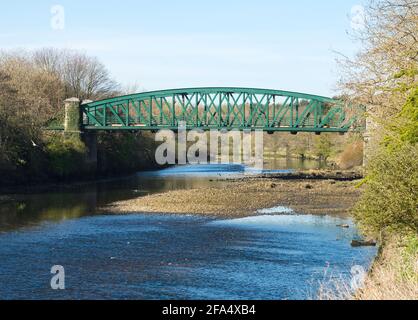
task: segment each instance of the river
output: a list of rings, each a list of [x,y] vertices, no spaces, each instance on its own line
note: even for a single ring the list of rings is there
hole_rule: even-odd
[[[220,219],[192,216],[130,214],[121,216],[97,214],[95,209],[108,203],[163,191],[216,185],[221,187],[226,183],[217,179],[253,174],[252,170],[239,165],[216,165],[212,166],[189,166],[144,173],[129,177],[67,187],[36,193],[3,196],[0,205],[0,299],[270,299],[314,299],[319,285],[327,272],[329,278],[337,277],[350,278],[352,266],[359,265],[367,269],[376,253],[376,248],[351,248],[350,240],[357,235],[352,221],[328,216],[319,217],[295,213],[283,208],[260,211],[255,217],[236,219]],[[56,291],[50,288],[51,268],[54,264],[65,267],[65,290]],[[279,172],[293,167],[288,163],[273,163],[265,172]],[[339,224],[349,224],[351,228],[339,228]]]

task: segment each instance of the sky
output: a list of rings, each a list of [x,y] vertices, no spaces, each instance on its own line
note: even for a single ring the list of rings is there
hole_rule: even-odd
[[[113,77],[125,87],[137,87],[137,91],[193,87],[218,86],[264,88],[294,91],[329,96],[337,94],[336,83],[339,77],[339,70],[335,60],[338,52],[349,56],[354,54],[358,46],[347,33],[353,29],[353,21],[358,21],[360,0],[250,0],[155,0],[151,1],[117,0],[13,0],[0,0],[0,50],[31,50],[44,47],[68,48],[82,51],[89,55],[96,56],[106,65]]]

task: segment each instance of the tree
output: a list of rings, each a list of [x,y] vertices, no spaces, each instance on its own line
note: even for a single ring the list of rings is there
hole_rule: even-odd
[[[347,94],[364,104],[370,106],[368,114],[379,126],[379,136],[373,137],[381,142],[373,145],[373,154],[367,166],[367,176],[364,182],[364,191],[355,211],[356,220],[364,231],[374,236],[384,231],[396,231],[405,235],[407,230],[415,235],[418,229],[417,202],[418,170],[417,172],[418,97],[418,0],[370,0],[366,8],[365,27],[355,36],[362,42],[362,49],[354,59],[345,58],[342,62],[346,72],[341,83]]]
[[[76,144],[64,143],[66,141],[50,141],[53,134],[47,133],[41,129],[52,119],[58,119],[62,124],[63,112],[63,102],[65,98],[75,96],[81,99],[98,99],[115,95],[114,91],[118,86],[110,77],[104,66],[95,58],[91,58],[74,52],[51,49],[44,49],[30,53],[22,51],[14,52],[7,52],[0,55],[0,182],[13,183],[26,182],[34,177],[42,177],[62,169],[62,164],[67,163],[69,169],[79,173],[79,159],[83,152]],[[61,177],[69,172],[59,172]],[[62,158],[62,163],[56,160]]]
[[[13,103],[13,99],[15,95],[16,91],[10,86],[9,82],[10,78],[7,74],[0,70],[0,167],[5,168],[13,157],[14,155],[14,151],[12,147],[14,144],[13,140],[15,136],[10,123],[13,117],[13,110],[7,107],[9,103]]]
[[[418,43],[418,0],[370,0],[366,6],[364,28],[353,34],[354,39],[359,40],[363,48],[353,59],[342,56],[339,60],[343,69],[343,77],[340,82],[341,87],[346,95],[352,97],[362,104],[376,107],[370,110],[375,118],[382,122],[389,117],[398,114],[409,94],[409,89],[417,83]]]
[[[66,97],[76,97],[82,100],[97,100],[110,97],[117,94],[120,86],[111,78],[109,73],[105,66],[95,57],[90,57],[84,54],[68,50],[59,50],[48,48],[36,51],[32,55],[32,59],[37,66],[42,69],[52,73],[61,78],[65,86],[65,93]]]
[[[315,151],[316,155],[321,159],[319,160],[327,161],[330,156],[331,156],[333,145],[328,135],[324,134],[317,139],[315,146]]]
[[[418,129],[417,125],[418,95],[418,86],[404,106],[400,114],[405,120],[402,126],[394,126],[386,137],[384,145],[378,151],[370,162],[368,168],[368,175],[366,181],[366,187],[362,196],[356,207],[355,216],[361,228],[369,234],[377,236],[382,230],[400,232],[407,231],[418,234],[418,149]]]
[[[63,86],[59,78],[52,74],[35,67],[26,57],[13,54],[0,56],[0,160],[1,178],[17,170],[24,172],[39,165],[43,160],[41,147],[42,143],[42,132],[41,128],[46,121],[56,115],[59,111],[57,103],[61,103],[64,97],[63,92]]]

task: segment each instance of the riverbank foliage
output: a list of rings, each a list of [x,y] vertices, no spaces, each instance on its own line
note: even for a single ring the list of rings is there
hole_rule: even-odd
[[[324,279],[320,284],[318,292],[313,299],[326,300],[418,300],[418,238],[413,235],[401,236],[391,237],[381,246],[380,252],[371,270],[366,278],[361,282],[361,288],[355,291],[352,285],[351,279],[341,276],[324,274]]]
[[[414,300],[418,299],[418,238],[413,236],[402,237],[392,238],[390,242],[386,244],[365,283],[364,288],[357,293],[356,300]]]
[[[328,165],[336,164],[341,169],[346,170],[355,168],[363,165],[363,138],[361,134],[351,132],[343,136],[336,134],[324,133],[319,136],[312,135],[311,133],[298,133],[298,135],[291,135],[287,133],[277,133],[273,135],[264,134],[264,156],[267,158],[286,158],[327,162]]]
[[[346,96],[352,96],[359,102],[368,106],[368,115],[371,122],[368,129],[372,135],[371,150],[367,150],[369,157],[363,195],[355,210],[355,216],[364,233],[377,238],[383,231],[387,233],[405,231],[418,234],[418,81],[418,40],[417,36],[418,24],[418,8],[415,0],[370,0],[365,8],[364,26],[353,35],[362,43],[362,48],[354,59],[345,58],[342,64],[346,71],[342,83]]]
[[[372,123],[369,127],[374,142],[368,151],[370,157],[366,168],[367,176],[362,186],[364,192],[354,211],[355,217],[364,235],[381,240],[381,252],[358,299],[418,299],[417,263],[418,259],[418,74],[418,7],[415,0],[371,0],[366,7],[364,26],[356,35],[363,45],[362,49],[354,59],[343,58],[343,66],[347,68],[342,83],[347,95],[355,97],[356,101],[368,106],[368,115]]]
[[[355,210],[355,216],[363,230],[367,233],[376,236],[381,232],[401,232],[405,230],[418,234],[418,146],[417,142],[418,132],[418,121],[417,117],[418,103],[418,90],[416,87],[412,92],[410,97],[402,110],[395,120],[396,124],[390,126],[382,143],[369,163],[365,189],[362,197]]]
[[[86,169],[83,164],[88,151],[84,143],[79,138],[68,138],[64,139],[61,137],[54,137],[48,141],[45,151],[49,161],[49,166],[51,175],[56,178],[62,180],[69,179],[75,172],[86,173]]]
[[[78,179],[96,175],[90,168],[85,167],[83,159],[88,151],[79,140],[64,138],[63,134],[46,133],[42,128],[50,123],[52,118],[56,124],[63,125],[63,101],[70,97],[76,97],[82,100],[89,99],[93,100],[110,97],[120,94],[119,85],[112,80],[105,66],[96,59],[73,51],[49,49],[43,49],[32,52],[0,52],[0,186]],[[99,157],[102,161],[98,174],[102,175],[139,170],[145,167],[145,158],[148,162],[147,167],[155,162],[147,156],[146,150],[154,148],[152,137],[127,133],[104,136],[99,134]],[[108,161],[102,160],[112,158]]]

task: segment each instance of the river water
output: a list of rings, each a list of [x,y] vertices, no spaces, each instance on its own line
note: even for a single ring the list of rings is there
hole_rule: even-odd
[[[334,277],[350,279],[352,267],[356,265],[368,268],[376,252],[376,248],[351,248],[350,241],[357,236],[355,228],[350,220],[326,216],[318,217],[293,212],[286,207],[266,208],[253,217],[237,219],[220,219],[191,216],[133,214],[120,216],[96,214],[96,208],[111,202],[169,190],[224,185],[217,179],[253,174],[252,170],[239,165],[214,165],[181,167],[139,174],[131,177],[50,190],[41,193],[3,196],[0,205],[0,299],[272,299],[314,299],[320,282]],[[65,290],[51,290],[51,268],[56,264],[65,268]],[[266,172],[278,172],[290,166],[286,163],[269,168]],[[339,228],[339,224],[349,224],[351,228]]]

